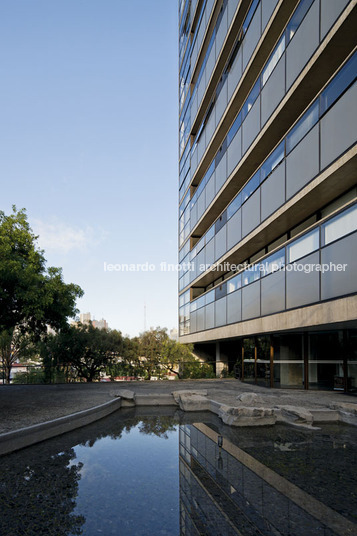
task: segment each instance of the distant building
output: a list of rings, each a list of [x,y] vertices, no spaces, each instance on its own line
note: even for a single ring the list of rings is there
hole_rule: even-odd
[[[80,322],[83,324],[87,325],[91,323],[91,313],[89,312],[85,313],[81,313],[80,316]]]
[[[100,329],[108,329],[108,322],[104,319],[102,318],[101,320],[97,320],[93,319],[92,324],[95,328]]]
[[[91,314],[92,313],[89,312],[85,313],[81,313],[78,320],[77,316],[76,320],[71,322],[71,326],[76,326],[80,323],[84,325],[90,325],[90,323],[94,327],[98,329],[109,329],[108,322],[103,318],[100,320],[96,320],[91,318]]]
[[[169,333],[170,340],[171,339],[177,341],[178,339],[178,330],[176,328],[172,328]]]

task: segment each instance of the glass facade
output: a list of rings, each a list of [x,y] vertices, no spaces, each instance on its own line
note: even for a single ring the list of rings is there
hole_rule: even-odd
[[[357,57],[351,37],[343,33],[342,26],[348,28],[350,13],[348,0],[337,4],[330,0],[302,0],[281,11],[277,3],[254,0],[247,4],[234,0],[191,2],[179,2],[179,74],[180,145],[179,184],[179,316],[181,341],[197,344],[216,341],[219,360],[219,344],[228,339],[239,342],[244,380],[271,386],[322,388],[326,372],[325,388],[334,388],[332,377],[343,378],[344,386],[352,389],[355,363],[354,338],[350,341],[348,362],[341,366],[340,358],[313,359],[314,339],[306,341],[298,328],[325,332],[340,331],[344,338],[357,319],[342,314],[343,305],[336,303],[342,319],[337,325],[328,313],[328,301],[356,298],[357,263],[353,254],[357,245],[356,167],[352,158],[356,141],[357,107],[353,105],[357,98]],[[324,312],[312,318],[311,325],[303,316],[303,310],[321,304]],[[268,318],[280,314],[282,329]],[[300,320],[294,322],[294,310]],[[345,344],[342,359],[347,351]]]

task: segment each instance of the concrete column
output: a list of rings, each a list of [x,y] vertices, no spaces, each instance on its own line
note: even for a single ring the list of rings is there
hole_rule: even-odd
[[[219,378],[222,376],[223,371],[228,371],[228,357],[222,354],[221,355],[220,344],[217,340],[216,345],[216,377]]]

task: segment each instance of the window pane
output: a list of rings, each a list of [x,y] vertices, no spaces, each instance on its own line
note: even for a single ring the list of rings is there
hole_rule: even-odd
[[[302,237],[288,246],[288,262],[293,262],[298,259],[318,249],[319,245],[319,229],[317,228]]]
[[[208,231],[207,230],[206,237],[206,244],[214,237],[215,233],[215,227],[214,223]]]
[[[238,194],[233,200],[227,208],[227,219],[230,219],[237,211],[240,208],[241,204],[241,194]]]
[[[290,20],[287,26],[287,44],[291,40],[302,21],[302,20],[313,2],[313,0],[301,0],[298,6]]]
[[[247,115],[252,107],[258,96],[260,91],[260,79],[258,79],[247,98],[243,106],[242,111],[242,119],[244,120]]]
[[[236,134],[241,125],[241,113],[239,113],[231,127],[227,135],[227,146],[229,146],[229,145]]]
[[[356,230],[357,230],[357,204],[349,209],[338,215],[330,220],[322,226],[322,236],[323,244],[326,245],[341,237],[346,235]]]
[[[262,262],[262,276],[269,274],[281,269],[284,266],[285,262],[285,247],[267,258],[263,261]]]
[[[337,74],[322,93],[320,97],[321,101],[321,115],[330,108],[335,101],[336,101],[349,85],[353,82],[356,77],[357,69],[357,52],[355,52],[348,62],[345,65]]]
[[[281,57],[285,49],[285,35],[283,35],[274,51],[271,55],[262,73],[262,86],[264,86]]]
[[[224,211],[216,221],[215,224],[215,233],[217,234],[219,231],[225,224],[227,220],[227,211]]]
[[[231,293],[240,288],[241,288],[241,274],[238,274],[227,282],[227,293]]]
[[[215,299],[217,300],[223,297],[227,294],[227,285],[226,283],[222,283],[222,284],[215,288]]]
[[[284,157],[284,141],[280,143],[280,144],[273,152],[264,163],[261,167],[261,177],[260,181],[263,182],[263,181],[275,168],[283,159]]]
[[[286,153],[288,154],[301,140],[305,135],[317,122],[319,118],[319,103],[317,99],[310,107],[299,121],[287,136],[286,139]]]
[[[204,177],[206,183],[207,182],[213,173],[215,169],[215,164],[214,160],[213,160],[210,165]]]
[[[196,245],[195,247],[196,249],[196,254],[200,252],[203,248],[205,244],[205,237],[202,237]]]
[[[198,309],[204,306],[205,304],[205,296],[203,296],[199,297],[196,301],[197,305],[197,309]]]
[[[209,292],[205,295],[205,301],[206,305],[213,302],[215,299],[215,291],[213,290]]]
[[[260,264],[256,264],[245,270],[242,274],[242,286],[247,285],[252,282],[258,280],[260,277]]]
[[[252,194],[257,188],[259,186],[260,182],[260,170],[254,174],[252,178],[248,181],[247,185],[243,188],[242,193],[242,203],[244,203]]]
[[[253,0],[252,4],[245,19],[243,23],[243,36],[247,30],[259,2],[259,0]]]

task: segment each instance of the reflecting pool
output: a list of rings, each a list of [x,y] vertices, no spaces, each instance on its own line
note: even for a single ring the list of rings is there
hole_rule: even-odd
[[[182,536],[278,535],[285,536],[344,536],[357,534],[357,488],[356,463],[357,429],[347,426],[329,425],[317,430],[306,430],[281,426],[237,429],[223,425],[220,420],[210,413],[184,413],[171,408],[147,408],[143,410],[132,408],[121,410],[101,421],[64,435],[0,458],[0,536],[82,535],[155,536],[165,535]]]

